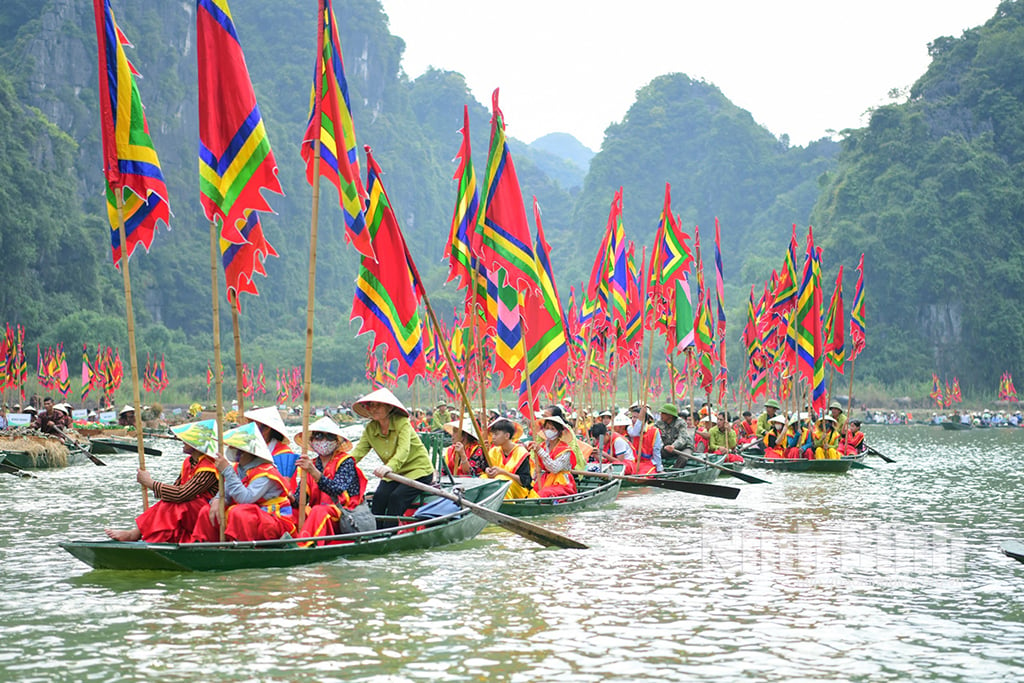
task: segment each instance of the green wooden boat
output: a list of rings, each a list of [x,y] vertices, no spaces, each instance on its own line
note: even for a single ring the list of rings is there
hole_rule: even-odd
[[[1024,564],[1024,543],[1017,541],[1006,541],[1000,545],[1002,553]]]
[[[92,454],[97,455],[137,454],[138,448],[136,439],[122,439],[110,437],[94,437],[89,439],[89,449]],[[157,457],[162,455],[162,451],[148,446],[144,446],[144,451],[145,455]]]
[[[695,463],[682,468],[670,468],[658,473],[646,475],[637,475],[649,479],[654,479],[703,483],[711,483],[715,481],[720,473],[718,469],[702,464]],[[723,465],[724,455],[700,453],[695,455],[702,457],[715,464]],[[622,481],[623,488],[643,487],[647,484],[628,481]]]
[[[88,461],[88,453],[84,448],[78,447],[69,448],[63,441],[55,438],[33,436],[15,440],[5,440],[0,450],[5,456],[3,461],[7,469],[14,468],[21,470],[26,469],[48,469],[61,468],[71,465],[81,464]]]
[[[507,499],[500,505],[499,512],[515,517],[530,517],[549,514],[567,514],[583,510],[597,508],[612,503],[618,494],[623,481],[619,480],[608,481],[591,477],[576,477],[578,492],[570,495],[545,498],[519,499]],[[612,471],[617,474],[622,474],[622,465],[617,465]]]
[[[974,425],[970,423],[957,422],[949,421],[945,421],[940,424],[944,430],[957,431],[964,430],[968,430],[973,429]]]
[[[745,462],[747,466],[758,469],[763,469],[786,472],[837,473],[844,473],[850,470],[856,458],[863,458],[863,456],[855,456],[838,459],[822,459],[818,460],[765,458],[761,456],[744,453]]]
[[[239,569],[282,568],[329,561],[342,557],[366,555],[381,555],[448,545],[468,540],[475,536],[489,523],[465,508],[433,519],[398,518],[402,525],[395,528],[326,537],[337,544],[304,548],[296,547],[301,539],[285,539],[269,541],[181,544],[151,544],[143,542],[93,541],[69,541],[58,544],[75,557],[96,569],[191,571],[227,571]],[[464,498],[495,511],[500,506],[510,482],[497,480],[481,480],[463,491]],[[423,503],[440,499],[436,496],[423,495]]]

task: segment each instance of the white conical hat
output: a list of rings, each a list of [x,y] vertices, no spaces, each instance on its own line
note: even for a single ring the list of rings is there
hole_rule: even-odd
[[[120,410],[118,414],[120,415],[124,414],[128,412],[134,412],[135,408],[131,405],[125,404]]]
[[[382,403],[392,406],[400,412],[404,417],[409,417],[409,412],[397,397],[389,390],[385,388],[380,388],[364,396],[352,404],[352,410],[357,414],[365,418],[371,418],[365,409],[364,404],[370,402]]]
[[[225,455],[230,460],[237,460],[237,451],[244,451],[266,461],[273,463],[273,458],[265,440],[254,422],[250,422],[246,424],[227,431],[223,435],[223,444],[235,450],[229,451],[230,455]]]
[[[255,423],[267,426],[276,431],[283,436],[285,436],[285,426],[278,410],[274,405],[268,407],[249,410],[244,413],[244,417]]]
[[[332,434],[338,436],[339,448],[344,451],[349,451],[352,447],[350,439],[345,436],[342,430],[334,420],[326,416],[321,418],[309,425],[309,431],[311,435],[316,432]],[[303,435],[301,431],[295,435],[294,440],[299,446],[303,446]]]
[[[449,434],[454,436],[453,432],[457,429],[460,429],[463,433],[467,434],[474,439],[480,441],[474,426],[472,420],[467,417],[462,420],[461,426],[458,420],[453,421],[442,425],[442,429]]]

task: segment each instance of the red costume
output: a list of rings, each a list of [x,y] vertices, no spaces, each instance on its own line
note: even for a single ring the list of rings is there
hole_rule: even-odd
[[[632,437],[632,443],[637,459],[635,469],[635,473],[639,475],[644,475],[656,473],[656,467],[653,461],[655,440],[657,433],[657,429],[652,426],[648,426],[640,437]]]
[[[291,516],[292,510],[287,498],[288,482],[278,471],[273,462],[263,461],[245,472],[241,477],[242,483],[247,486],[258,478],[266,477],[275,482],[283,492],[273,497],[261,499],[255,503],[229,504],[226,511],[225,539],[234,541],[265,540],[279,539],[286,532],[293,535],[296,530]],[[219,541],[219,531],[210,520],[208,514],[200,514],[191,537],[191,542]],[[236,463],[235,468],[236,474],[239,468]]]
[[[152,543],[179,543],[188,542],[197,520],[206,509],[217,488],[212,488],[189,500],[180,502],[158,501],[135,519],[144,541]],[[176,485],[184,485],[203,471],[217,474],[212,458],[202,454],[194,464],[191,456],[185,458]]]
[[[364,501],[367,481],[362,471],[357,466],[355,469],[359,483],[359,494],[353,497],[346,490],[337,500],[327,494],[307,475],[305,479],[307,496],[307,507],[306,518],[298,535],[302,538],[332,535],[340,532],[337,524],[341,517],[341,509],[352,510]],[[331,459],[324,467],[322,478],[333,479],[336,475],[339,467],[347,460],[353,459],[347,452],[334,453]],[[295,523],[297,524],[298,510],[293,513]]]
[[[559,439],[548,455],[551,459],[556,459],[564,454],[567,450],[570,454],[570,469],[557,472],[547,472],[542,463],[538,471],[538,475],[534,482],[534,489],[540,497],[554,497],[578,493],[575,478],[571,475],[571,470],[576,468],[577,464],[576,455],[566,443]]]

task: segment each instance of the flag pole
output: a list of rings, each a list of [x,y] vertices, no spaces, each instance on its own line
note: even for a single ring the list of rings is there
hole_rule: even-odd
[[[228,299],[231,308],[233,329],[235,361],[236,379],[236,390],[238,407],[237,412],[240,424],[245,411],[244,402],[243,374],[241,344],[240,339],[240,328],[238,308],[240,301],[236,291],[235,302],[231,301],[230,292]]]
[[[219,249],[219,237],[216,225],[212,220],[210,226],[210,265],[211,279],[214,358],[214,370],[217,430],[217,448],[218,458],[224,454],[223,436],[223,383],[220,338],[219,303],[219,284],[218,279],[217,256]],[[222,543],[225,539],[226,521],[225,489],[223,477],[218,473],[220,517],[219,539]]]
[[[134,316],[129,268],[129,256],[124,219],[123,186],[115,189],[117,200],[118,227],[121,252],[120,264],[122,273],[126,307],[126,319],[132,378],[133,399],[139,468],[146,469],[141,414],[141,401],[137,360]],[[148,491],[146,487],[142,485],[143,510],[147,510],[149,506]]]

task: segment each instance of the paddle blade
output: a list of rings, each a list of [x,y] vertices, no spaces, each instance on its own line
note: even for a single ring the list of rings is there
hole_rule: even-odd
[[[772,482],[739,471],[735,471],[728,468],[724,468],[726,473],[733,477],[752,484],[771,484]]]
[[[626,477],[632,483],[694,494],[727,499],[735,499],[739,495],[740,489],[732,487],[692,482],[667,480],[654,478],[636,477]]]

